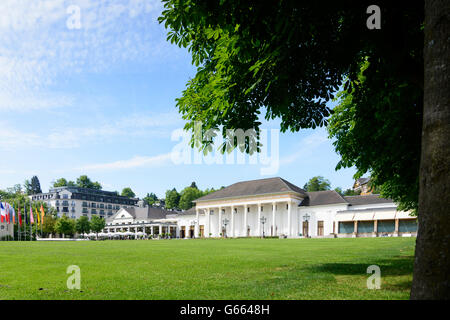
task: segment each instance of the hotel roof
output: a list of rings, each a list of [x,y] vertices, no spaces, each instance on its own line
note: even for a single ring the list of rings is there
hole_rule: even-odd
[[[270,178],[246,181],[236,183],[202,197],[194,201],[195,202],[233,198],[271,194],[291,193],[293,192],[306,197],[307,193],[302,189],[279,177],[274,178]]]
[[[366,195],[348,196],[346,196],[342,197],[351,205],[357,205],[376,204],[388,203],[392,203],[394,202],[390,199],[383,198],[378,194],[370,194]]]

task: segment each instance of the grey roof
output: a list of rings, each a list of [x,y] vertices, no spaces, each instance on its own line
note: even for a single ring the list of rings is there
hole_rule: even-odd
[[[178,213],[179,216],[190,215],[195,215],[196,213],[195,207],[193,207],[189,209]]]
[[[348,196],[344,196],[344,199],[351,205],[357,205],[376,204],[389,203],[393,203],[392,199],[381,198],[379,194],[370,194],[366,195]]]
[[[302,189],[279,177],[274,178],[270,178],[238,182],[227,187],[204,196],[194,201],[195,202],[211,200],[249,196],[290,192],[294,192],[304,196],[306,196],[306,192]]]
[[[152,207],[143,207],[145,208],[137,207],[129,207],[127,208],[123,208],[123,210],[127,211],[134,219],[139,220],[147,220],[162,219],[166,218],[167,215],[172,215],[177,213],[178,212],[164,210],[164,209]],[[115,214],[106,220],[111,221],[118,215],[116,214],[120,212],[120,210]]]
[[[341,203],[346,204],[347,202],[344,198],[335,191],[333,190],[327,190],[325,191],[307,192],[308,197],[301,203],[301,206],[314,206],[318,205],[337,204]]]

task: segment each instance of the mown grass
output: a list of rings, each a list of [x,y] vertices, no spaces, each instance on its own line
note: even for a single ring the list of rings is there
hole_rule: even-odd
[[[344,239],[278,239],[174,240],[145,241],[141,240],[68,242],[0,242],[0,299],[245,299],[408,299],[411,283],[415,238],[348,238]],[[374,264],[380,266],[382,279],[381,290],[367,290],[367,267]],[[81,290],[69,290],[66,285],[67,277],[66,270],[69,265],[78,265],[81,270]]]

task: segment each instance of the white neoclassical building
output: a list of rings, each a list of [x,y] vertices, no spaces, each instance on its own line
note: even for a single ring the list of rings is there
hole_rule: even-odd
[[[177,221],[174,217],[176,216],[175,212],[153,207],[145,206],[145,207],[141,205],[140,207],[132,207],[122,208],[112,216],[106,219],[106,224],[103,231],[108,234],[112,234],[120,232],[128,232],[135,233],[142,232],[148,235],[155,236],[163,234],[169,234],[175,238],[178,232]]]
[[[275,236],[292,238],[299,237],[323,237],[408,236],[415,235],[417,231],[416,218],[411,216],[408,212],[398,211],[395,204],[389,199],[380,198],[379,195],[343,196],[332,190],[326,191],[308,192],[281,178],[272,178],[239,182],[195,200],[195,207],[187,211],[177,214],[177,236],[181,238],[214,237],[242,237]]]

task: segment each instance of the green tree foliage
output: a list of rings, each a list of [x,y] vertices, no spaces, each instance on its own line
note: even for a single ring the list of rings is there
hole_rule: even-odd
[[[303,186],[303,189],[309,192],[318,191],[330,190],[331,186],[331,185],[330,181],[321,176],[316,176],[312,178]]]
[[[29,181],[28,179],[24,181],[24,190],[27,195],[28,195],[32,194],[31,185],[30,179]]]
[[[31,194],[35,194],[42,193],[42,192],[39,180],[37,176],[33,176],[31,179],[30,186],[30,190]]]
[[[381,79],[382,75],[370,75],[369,63],[365,62],[362,66],[355,89],[351,92],[342,91],[336,96],[339,102],[329,122],[328,129],[330,137],[335,139],[334,144],[336,152],[342,157],[335,169],[357,167],[356,179],[361,177],[370,170],[372,191],[392,199],[399,204],[399,209],[406,210],[416,210],[418,202],[418,189],[421,129],[421,113],[423,93],[414,86],[408,84],[406,80],[386,79]],[[379,87],[383,82],[389,83],[389,87]]]
[[[90,224],[91,230],[97,234],[98,237],[98,233],[102,231],[105,227],[105,225],[106,223],[104,219],[97,216],[93,216],[91,219]]]
[[[168,209],[178,209],[179,207],[180,195],[177,191],[176,188],[171,189],[173,190],[168,190],[166,191],[165,200],[165,207]]]
[[[333,190],[335,191],[342,196],[343,194],[342,188],[341,187],[337,187]]]
[[[181,191],[179,203],[179,208],[183,210],[187,210],[194,206],[194,205],[193,201],[203,196],[203,192],[196,188],[191,187],[187,187]]]
[[[68,181],[64,178],[60,178],[53,182],[53,187],[64,187],[66,186],[71,187],[76,186],[76,183],[72,181]]]
[[[61,218],[57,219],[56,223],[54,228],[57,233],[71,236],[74,234],[75,230],[75,220],[73,220],[64,215]]]
[[[383,193],[410,207],[417,202],[417,185],[423,99],[423,2],[413,2],[407,4],[382,0],[376,4],[382,9],[382,27],[378,30],[370,30],[366,27],[368,0],[349,3],[339,1],[323,3],[315,1],[275,1],[268,3],[263,1],[200,0],[194,2],[171,0],[164,0],[164,12],[158,20],[169,29],[168,40],[191,51],[193,65],[197,65],[197,72],[177,101],[177,107],[187,122],[185,128],[194,133],[195,121],[201,121],[203,130],[222,127],[225,141],[227,129],[259,129],[261,112],[266,119],[281,118],[281,131],[292,131],[326,125],[332,111],[325,105],[341,87],[352,100],[335,112],[343,110],[344,122],[357,124],[358,131],[347,126],[336,135],[331,134],[338,139],[337,150],[342,158],[337,168],[353,165],[358,169],[357,177],[369,171],[376,184],[383,185]],[[210,140],[193,141],[192,145],[208,151]],[[366,63],[363,82],[358,76]],[[233,141],[227,141],[228,145],[235,145]]]
[[[76,232],[77,232],[80,234],[89,233],[91,229],[91,225],[89,220],[87,216],[81,216],[76,220],[75,227]]]
[[[152,205],[158,201],[158,196],[157,198],[156,194],[152,193],[147,193],[146,197],[144,197],[144,200],[150,205]]]
[[[42,228],[43,232],[47,234],[51,234],[55,232],[55,227],[57,219],[56,219],[50,214],[46,214]]]
[[[124,196],[130,198],[134,198],[135,196],[135,194],[130,187],[127,187],[122,190],[121,196]]]
[[[191,183],[190,187],[193,188],[198,189],[198,188],[195,181]]]
[[[343,193],[344,196],[353,196],[360,195],[361,191],[360,190],[356,191],[350,188],[348,189],[346,189]]]
[[[92,182],[90,178],[86,175],[81,175],[78,179],[77,177],[76,185],[79,187],[84,188],[88,188],[92,189],[101,190],[102,188],[101,184],[98,182]]]

